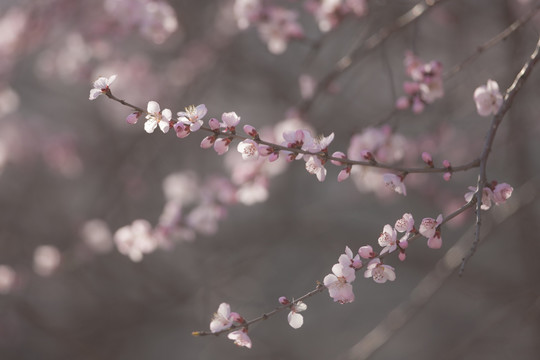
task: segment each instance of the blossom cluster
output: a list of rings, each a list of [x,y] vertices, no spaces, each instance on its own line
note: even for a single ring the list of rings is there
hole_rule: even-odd
[[[511,197],[513,191],[513,187],[506,183],[497,183],[497,181],[492,181],[489,185],[484,187],[482,193],[482,199],[481,210],[488,210],[491,208],[492,202],[496,205],[498,205],[506,202],[507,199]],[[468,190],[472,190],[464,195],[464,197],[467,202],[470,202],[475,194],[479,188],[470,186]]]
[[[425,63],[419,58],[414,55],[411,51],[407,51],[405,55],[404,65],[408,76],[413,80],[411,81],[404,81],[403,88],[406,95],[399,98],[396,102],[396,107],[401,110],[409,108],[416,114],[423,112],[426,104],[431,104],[437,99],[443,97],[444,93],[442,74],[442,64],[437,61],[432,61]]]
[[[239,29],[245,29],[254,24],[258,30],[260,38],[266,43],[269,51],[274,54],[282,54],[287,48],[289,40],[304,38],[304,32],[301,26],[298,22],[298,12],[278,6],[265,4],[260,0],[236,0],[234,6],[234,12]]]
[[[443,220],[442,214],[437,219],[429,218],[422,219],[419,229],[415,228],[414,218],[410,213],[406,213],[392,226],[386,223],[378,239],[378,243],[383,249],[377,254],[369,244],[359,248],[355,255],[349,247],[345,248],[345,253],[338,258],[338,262],[332,268],[332,273],[325,276],[323,283],[328,289],[330,297],[342,304],[353,302],[355,298],[353,290],[352,283],[356,278],[356,272],[363,267],[362,259],[369,260],[363,274],[365,278],[371,278],[377,283],[384,283],[388,281],[394,281],[396,277],[394,267],[383,263],[383,257],[399,249],[399,260],[404,261],[406,257],[405,252],[409,245],[409,241],[414,237],[421,235],[427,238],[427,246],[433,249],[439,249],[442,245],[440,226]],[[398,233],[402,233],[401,237],[398,240]]]
[[[242,316],[235,312],[231,312],[230,305],[227,303],[221,303],[210,324],[210,329],[212,333],[218,333],[231,328],[235,323],[238,325],[245,325],[246,322]],[[234,341],[236,345],[243,347],[251,348],[252,344],[250,337],[248,335],[248,329],[246,325],[239,330],[228,333],[228,338]]]

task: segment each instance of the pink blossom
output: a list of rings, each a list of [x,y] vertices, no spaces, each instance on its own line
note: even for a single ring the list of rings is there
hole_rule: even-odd
[[[477,88],[474,92],[474,101],[475,101],[478,114],[482,116],[488,116],[492,114],[496,114],[503,102],[503,97],[500,93],[498,83],[490,79],[487,81],[487,85],[481,86]]]
[[[212,333],[219,332],[230,328],[233,324],[234,320],[238,314],[234,313],[231,313],[230,309],[230,305],[227,303],[221,303],[218,308],[217,312],[214,315],[210,324],[210,329]]]
[[[167,133],[169,129],[169,123],[172,117],[172,113],[170,109],[164,109],[162,112],[158,103],[154,101],[149,101],[147,106],[147,110],[148,114],[146,116],[147,121],[144,123],[144,128],[147,133],[153,133],[158,125],[163,133]]]
[[[386,186],[387,187],[393,190],[397,193],[399,194],[406,195],[406,188],[404,183],[403,182],[401,177],[394,174],[388,173],[384,174],[383,175],[383,180]]]
[[[361,262],[359,254],[356,254],[354,257],[352,250],[347,246],[346,246],[344,254],[340,255],[339,260],[338,258],[338,263],[346,267],[348,266],[354,268],[354,269],[358,269],[362,267],[362,262]]]
[[[333,274],[329,274],[325,277],[323,281],[324,285],[328,288],[330,297],[334,298],[334,301],[338,302],[342,304],[349,303],[354,301],[354,295],[352,287],[353,286],[349,283],[355,280],[355,270],[352,268],[338,263],[333,266],[332,269]]]
[[[280,54],[284,52],[290,39],[300,38],[303,37],[303,31],[297,20],[299,14],[295,11],[279,7],[269,7],[266,12],[264,21],[260,22],[258,28],[260,37],[267,45],[269,51],[274,54]]]
[[[86,246],[93,251],[97,253],[107,253],[111,251],[113,247],[113,239],[111,231],[109,227],[105,221],[98,219],[94,219],[85,222],[81,230],[81,236]]]
[[[236,191],[236,197],[240,203],[249,206],[254,204],[263,202],[267,200],[269,195],[268,190],[268,181],[266,177],[262,176],[258,176],[255,180],[242,184],[240,188]]]
[[[301,301],[297,302],[291,306],[291,310],[288,315],[288,320],[289,324],[292,328],[296,329],[300,328],[303,324],[303,316],[298,313],[304,311],[307,309],[307,305]]]
[[[243,159],[246,160],[257,160],[259,157],[258,145],[255,141],[250,139],[246,139],[238,144],[237,149],[238,152],[241,153]]]
[[[496,205],[506,202],[507,199],[511,197],[513,190],[513,189],[509,184],[505,183],[498,183],[493,190],[493,196],[492,194],[493,200]]]
[[[397,220],[395,224],[395,230],[401,233],[402,232],[411,232],[414,228],[414,220],[413,216],[409,213],[405,213],[402,217],[402,218]]]
[[[236,0],[234,4],[234,14],[239,28],[243,30],[249,27],[252,23],[256,22],[260,18],[262,11],[262,7],[261,0]]]
[[[185,108],[185,112],[178,112],[177,114],[179,123],[181,122],[189,127],[191,132],[194,132],[200,129],[203,124],[202,118],[206,115],[207,109],[204,104],[200,104],[197,106],[191,105]]]
[[[108,90],[109,92],[109,86],[113,83],[117,76],[118,75],[113,75],[108,78],[102,77],[98,78],[93,84],[93,89],[90,90],[89,100],[93,100],[97,98],[99,96],[106,93]]]
[[[240,121],[240,117],[234,112],[230,112],[226,113],[222,113],[222,120],[223,121],[222,126],[227,128],[231,131],[237,126]]]
[[[238,345],[238,346],[250,348],[252,347],[252,343],[250,338],[247,334],[247,328],[241,328],[243,329],[232,332],[228,334],[228,338],[234,341],[234,344]]]
[[[364,277],[367,278],[372,277],[375,282],[380,283],[384,283],[388,280],[390,281],[394,281],[396,277],[395,275],[394,268],[391,266],[382,264],[381,260],[378,258],[374,258],[376,259],[371,260],[367,267],[367,269],[364,273]]]
[[[393,252],[397,247],[396,240],[397,242],[397,234],[395,229],[390,225],[388,224],[384,226],[383,231],[380,235],[378,239],[379,244],[383,249],[380,254],[382,255],[387,252]]]
[[[402,110],[408,109],[410,105],[410,101],[409,98],[405,96],[401,96],[396,100],[396,104],[395,105],[397,109]]]
[[[442,214],[440,214],[437,218],[436,220],[432,218],[424,218],[421,223],[419,230],[420,234],[428,238],[430,238],[434,236],[436,232],[437,227],[442,223],[443,219]]]
[[[486,210],[490,209],[492,200],[493,198],[493,194],[492,190],[488,187],[484,187],[483,189],[481,210]],[[476,187],[471,186],[467,188],[472,191],[465,194],[464,197],[468,204],[468,202],[470,202],[477,191]]]
[[[217,153],[218,155],[222,155],[228,151],[229,149],[229,144],[230,144],[232,140],[228,138],[218,138],[214,143],[214,149]]]
[[[406,255],[405,252],[400,252],[398,256],[398,257],[400,261],[404,261],[406,259]]]
[[[60,264],[61,260],[61,255],[59,251],[56,247],[48,245],[43,245],[36,248],[34,252],[34,261],[33,266],[34,270],[38,275],[43,276],[50,276],[57,268]]]
[[[323,165],[320,159],[316,156],[308,156],[307,160],[306,161],[305,167],[308,172],[308,173],[316,175],[317,179],[322,183],[325,179],[327,171]]]
[[[148,254],[152,252],[156,249],[158,244],[156,239],[153,234],[151,225],[148,221],[142,219],[136,220],[130,225],[125,226],[117,230],[114,235],[114,241],[119,252],[124,255],[128,256],[132,261],[137,262],[142,260],[144,254]]]
[[[328,136],[321,135],[314,138],[308,131],[304,141],[303,149],[313,153],[317,153],[322,151],[325,152],[328,150],[328,147],[334,138],[334,133],[332,133]]]

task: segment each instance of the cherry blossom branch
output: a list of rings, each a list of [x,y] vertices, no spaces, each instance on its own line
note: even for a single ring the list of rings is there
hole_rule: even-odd
[[[425,14],[429,9],[447,0],[422,0],[405,13],[399,17],[389,26],[381,29],[367,39],[359,46],[355,48],[348,54],[343,57],[338,61],[333,70],[323,77],[315,87],[313,95],[308,99],[303,100],[298,107],[299,112],[303,113],[307,112],[321,92],[325,89],[340,75],[352,67],[373,50],[383,43],[393,34],[416,21]]]
[[[216,332],[200,331],[196,331],[192,332],[192,336],[204,336],[213,335],[218,336],[223,333],[228,333],[232,331],[237,329],[246,328],[253,324],[261,321],[266,320],[272,316],[286,309],[290,309],[292,304],[285,304],[277,307],[273,310],[263,314],[258,317],[253,319],[230,327]],[[299,298],[292,301],[293,304],[300,302],[326,290],[327,288],[321,283],[317,281],[315,289],[307,293]]]
[[[404,167],[378,162],[372,154],[368,154],[369,160],[364,161],[352,160],[345,157],[338,157],[329,155],[327,151],[313,152],[297,147],[288,147],[260,139],[258,135],[249,137],[237,134],[236,132],[223,132],[201,125],[200,130],[212,133],[216,138],[227,138],[231,140],[235,139],[240,140],[253,140],[258,144],[267,146],[275,151],[284,151],[292,153],[296,155],[301,154],[309,156],[315,156],[325,161],[332,161],[340,163],[349,167],[354,166],[364,166],[391,170],[401,173],[403,178],[408,174],[413,173],[447,173],[466,171],[480,166],[480,159],[475,159],[466,164],[448,167],[423,167],[419,168],[411,167]],[[148,112],[142,108],[127,102],[114,96],[108,86],[103,92],[108,98],[128,107],[137,112],[139,116],[143,114],[148,114]],[[175,122],[175,120],[170,121]]]
[[[528,11],[526,15],[523,16],[514,22],[509,26],[501,32],[490,39],[481,45],[477,47],[476,52],[472,54],[461,62],[457,64],[446,73],[442,76],[445,80],[453,76],[460,71],[467,65],[475,60],[483,53],[500,42],[505,40],[512,34],[527,23],[537,14],[540,9],[540,2],[538,2],[533,8]]]
[[[450,276],[460,265],[460,258],[466,255],[467,251],[466,244],[469,238],[467,234],[476,225],[472,225],[465,233],[446,253],[437,263],[431,272],[426,275],[410,293],[409,297],[388,313],[384,319],[349,350],[345,358],[359,360],[368,359],[376,350],[382,346],[414,316],[417,311],[429,301],[436,292]],[[538,178],[530,180],[519,188],[517,192],[517,198],[513,199],[513,203],[518,205],[513,206],[494,224],[488,224],[488,228],[481,234],[481,239],[487,239],[491,231],[498,225],[509,219],[520,210],[537,199],[538,194],[536,190]],[[445,222],[451,218],[450,214],[445,218]]]
[[[192,336],[204,336],[213,335],[218,336],[224,333],[229,333],[235,330],[242,329],[246,329],[253,324],[265,320],[274,315],[286,309],[289,309],[296,304],[302,303],[304,300],[323,292],[329,288],[318,281],[315,289],[298,298],[291,301],[288,301],[280,306],[251,320],[247,321],[240,317],[238,323],[214,332],[208,331],[196,331],[192,332]],[[437,223],[437,229],[474,205],[476,198],[472,198],[468,203],[448,215],[444,220]],[[374,254],[368,258],[372,261],[378,259],[379,261],[389,255],[390,251],[385,253],[381,252],[380,254]],[[409,242],[420,237],[421,233],[417,231],[407,240]],[[397,246],[400,250],[399,253],[405,250],[398,243]],[[364,268],[361,266],[353,269],[356,272]]]
[[[486,170],[488,158],[490,154],[493,142],[499,126],[505,115],[511,107],[516,96],[529,76],[539,59],[540,41],[540,37],[535,48],[529,59],[524,65],[517,75],[512,84],[506,91],[503,102],[500,108],[493,118],[488,132],[486,138],[483,150],[480,159],[480,164],[477,188],[475,196],[477,200],[476,209],[476,225],[475,236],[469,252],[462,260],[459,274],[461,276],[469,259],[473,256],[476,251],[480,238],[482,200],[485,186],[487,182],[487,177]]]

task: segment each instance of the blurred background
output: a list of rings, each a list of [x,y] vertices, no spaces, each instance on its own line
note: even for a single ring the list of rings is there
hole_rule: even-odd
[[[447,158],[454,166],[466,163],[479,156],[491,119],[478,116],[473,99],[474,89],[492,79],[506,90],[538,41],[539,16],[450,76],[449,70],[477,52],[477,48],[523,16],[537,10],[537,0],[442,0],[411,24],[399,29],[380,45],[362,53],[362,59],[319,94],[300,115],[295,109],[309,101],[310,87],[333,69],[337,61],[378,31],[390,27],[418,1],[346,1],[330,15],[323,12],[326,1],[265,1],[259,5],[292,10],[270,26],[272,15],[250,16],[251,1],[205,0],[76,0],[3,0],[0,11],[0,359],[264,359],[538,359],[540,355],[540,292],[538,176],[540,69],[534,69],[499,129],[488,166],[488,179],[511,184],[515,193],[507,203],[484,213],[481,245],[460,278],[456,269],[474,237],[474,214],[469,210],[442,228],[443,248],[428,249],[423,238],[411,243],[404,263],[392,256],[385,262],[396,268],[397,281],[380,285],[357,274],[354,303],[339,306],[325,292],[308,300],[302,329],[294,330],[287,324],[286,311],[249,328],[253,349],[237,348],[226,336],[192,337],[191,331],[206,330],[221,301],[249,320],[278,306],[278,297],[297,298],[315,288],[348,245],[354,251],[366,244],[378,249],[377,239],[385,224],[392,224],[406,212],[412,213],[418,225],[422,218],[448,214],[465,204],[463,196],[477,180],[477,169],[455,174],[446,182],[441,175],[408,175],[406,198],[357,173],[341,184],[335,180],[340,169],[327,163],[328,175],[323,183],[305,171],[303,161],[243,168],[233,142],[230,153],[219,157],[213,149],[201,150],[202,131],[180,140],[173,132],[145,134],[142,117],[135,126],[125,122],[131,110],[104,97],[88,101],[93,81],[101,76],[119,75],[110,88],[116,96],[145,109],[150,99],[175,113],[192,104],[205,104],[210,111],[204,120],[235,110],[243,124],[253,125],[280,144],[282,129],[311,128],[314,134],[336,133],[329,151],[355,152],[351,139],[373,142],[377,134],[385,134],[384,144],[397,153],[387,161],[422,167],[421,152],[430,151],[437,167]],[[403,62],[407,50],[426,62],[442,62],[445,94],[418,113],[393,110],[408,78]],[[138,219],[148,220],[152,242],[142,254],[120,251],[114,232]]]

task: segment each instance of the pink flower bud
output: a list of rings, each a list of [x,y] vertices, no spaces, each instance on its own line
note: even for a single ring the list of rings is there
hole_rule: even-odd
[[[126,122],[130,124],[136,124],[141,114],[140,112],[135,112],[133,113],[132,113],[126,118]]]
[[[337,158],[339,158],[346,159],[346,155],[342,152],[338,151],[332,154],[332,157]],[[339,166],[343,165],[343,163],[339,161],[335,160],[331,160],[331,163],[337,166]]]
[[[212,147],[216,139],[216,137],[214,136],[206,136],[202,141],[200,145],[201,148],[206,149]]]
[[[286,297],[282,296],[277,300],[281,303],[279,304],[286,305],[290,303],[290,302]]]
[[[279,157],[279,152],[275,152],[271,154],[270,155],[268,159],[269,162],[273,162],[276,161]]]
[[[372,153],[368,150],[362,150],[361,153],[362,158],[364,158],[366,160],[374,160],[374,157]]]
[[[258,136],[258,132],[257,131],[253,126],[249,125],[244,125],[243,129],[246,134],[252,137],[254,137]]]
[[[433,167],[433,163],[432,156],[427,152],[423,152],[421,156],[422,156],[422,159],[425,163],[431,167]]]
[[[365,259],[369,259],[375,257],[375,254],[371,246],[367,245],[368,246],[363,246],[358,250],[359,256]]]
[[[400,252],[398,256],[398,257],[400,261],[404,261],[406,258],[406,254],[404,252]]]
[[[434,236],[429,238],[427,242],[428,247],[434,249],[438,249],[442,247],[442,240],[439,232],[436,232]]]
[[[408,247],[409,244],[407,239],[403,239],[399,241],[399,246],[403,249],[409,248]]]
[[[445,168],[449,168],[451,167],[451,163],[447,160],[443,160],[443,165]]]
[[[447,173],[444,173],[443,177],[445,181],[449,181],[451,178],[452,174],[449,172],[445,172]]]
[[[191,132],[190,127],[180,122],[179,122],[174,125],[174,128],[176,132],[178,138],[184,138],[188,136]]]
[[[340,171],[337,178],[338,182],[341,182],[345,180],[350,176],[351,168],[349,167],[346,168]]]
[[[214,118],[211,118],[208,123],[209,123],[209,128],[210,126],[211,130],[218,130],[220,129],[220,125],[218,120]]]

